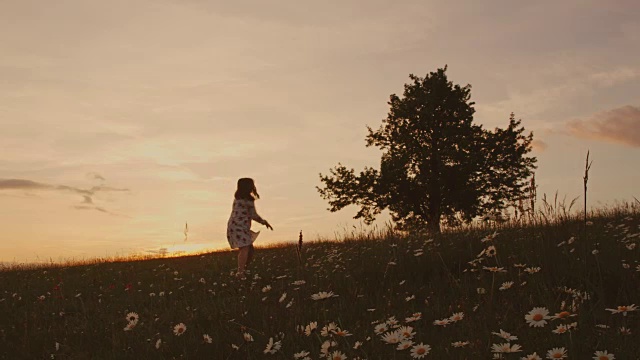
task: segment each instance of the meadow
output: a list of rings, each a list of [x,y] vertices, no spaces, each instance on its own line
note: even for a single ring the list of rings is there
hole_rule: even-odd
[[[519,222],[452,229],[435,236],[402,233],[391,229],[347,232],[339,239],[304,243],[299,257],[295,243],[258,248],[247,279],[235,278],[236,252],[229,251],[172,258],[7,268],[0,271],[0,359],[466,359],[640,359],[640,248],[640,207],[633,203],[590,212],[586,224],[580,214],[550,213]]]

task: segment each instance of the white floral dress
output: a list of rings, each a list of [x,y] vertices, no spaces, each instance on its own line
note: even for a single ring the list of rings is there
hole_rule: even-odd
[[[255,239],[254,233],[250,230],[251,226],[251,221],[253,220],[261,224],[265,225],[266,221],[257,214],[254,201],[245,199],[234,199],[231,216],[228,221],[227,230],[227,238],[231,248],[234,249],[251,245]]]

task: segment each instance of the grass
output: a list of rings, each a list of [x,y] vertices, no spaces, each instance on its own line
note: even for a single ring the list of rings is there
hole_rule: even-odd
[[[640,240],[640,208],[634,203],[591,212],[586,228],[581,213],[573,216],[562,211],[532,218],[525,222],[509,222],[496,227],[482,226],[453,229],[434,237],[400,233],[390,230],[354,233],[339,240],[304,243],[300,265],[294,244],[259,248],[248,280],[236,279],[232,272],[236,265],[236,252],[219,252],[185,257],[10,268],[0,271],[0,354],[8,359],[265,359],[293,359],[295,354],[306,350],[310,359],[328,358],[320,353],[322,344],[329,339],[329,352],[335,356],[343,354],[349,359],[409,359],[412,346],[421,343],[431,346],[426,359],[492,359],[492,348],[507,341],[493,334],[503,330],[518,338],[508,343],[520,345],[522,352],[501,354],[503,359],[518,359],[535,352],[543,359],[552,348],[563,347],[570,359],[591,359],[596,351],[607,350],[619,359],[635,359],[640,352],[637,334],[640,330],[640,311],[630,311],[625,315],[606,310],[640,303],[640,250],[636,245]],[[399,325],[412,326],[414,344],[405,350],[396,350],[399,344],[386,344],[375,330],[376,325],[390,333]],[[530,327],[524,317],[535,307],[547,308],[550,316],[566,310],[571,316],[561,319],[547,319],[544,327]],[[335,328],[324,337],[321,329],[331,323],[353,335],[340,337]],[[455,313],[463,313],[463,319],[441,326],[433,321],[450,319]],[[272,354],[263,352],[270,339],[282,347]],[[136,325],[126,331],[130,311],[140,316]],[[323,300],[312,300],[312,295],[324,291],[337,295]],[[308,336],[301,331],[314,321],[319,327]],[[174,327],[182,322],[187,328],[181,336],[174,335]],[[561,334],[551,332],[574,322],[576,326]],[[490,245],[495,247],[495,256],[485,254]],[[457,341],[468,344],[458,348],[451,344]],[[251,334],[253,341],[245,341],[243,333]],[[505,291],[503,284],[510,281],[514,283]],[[205,334],[211,337],[211,344],[203,340]],[[504,269],[494,273],[487,268]]]

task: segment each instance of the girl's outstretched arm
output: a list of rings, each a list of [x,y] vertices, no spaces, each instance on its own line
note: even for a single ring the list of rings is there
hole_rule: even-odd
[[[256,210],[254,201],[253,203],[252,201],[249,206],[249,210],[251,217],[251,219],[261,224],[266,226],[268,229],[273,230],[272,226],[264,219],[259,216]]]

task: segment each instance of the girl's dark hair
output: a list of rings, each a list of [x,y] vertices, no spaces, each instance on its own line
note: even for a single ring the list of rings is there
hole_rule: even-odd
[[[249,178],[242,178],[238,180],[237,186],[237,190],[235,193],[235,199],[255,200],[259,199],[259,195],[256,189],[253,179]]]

